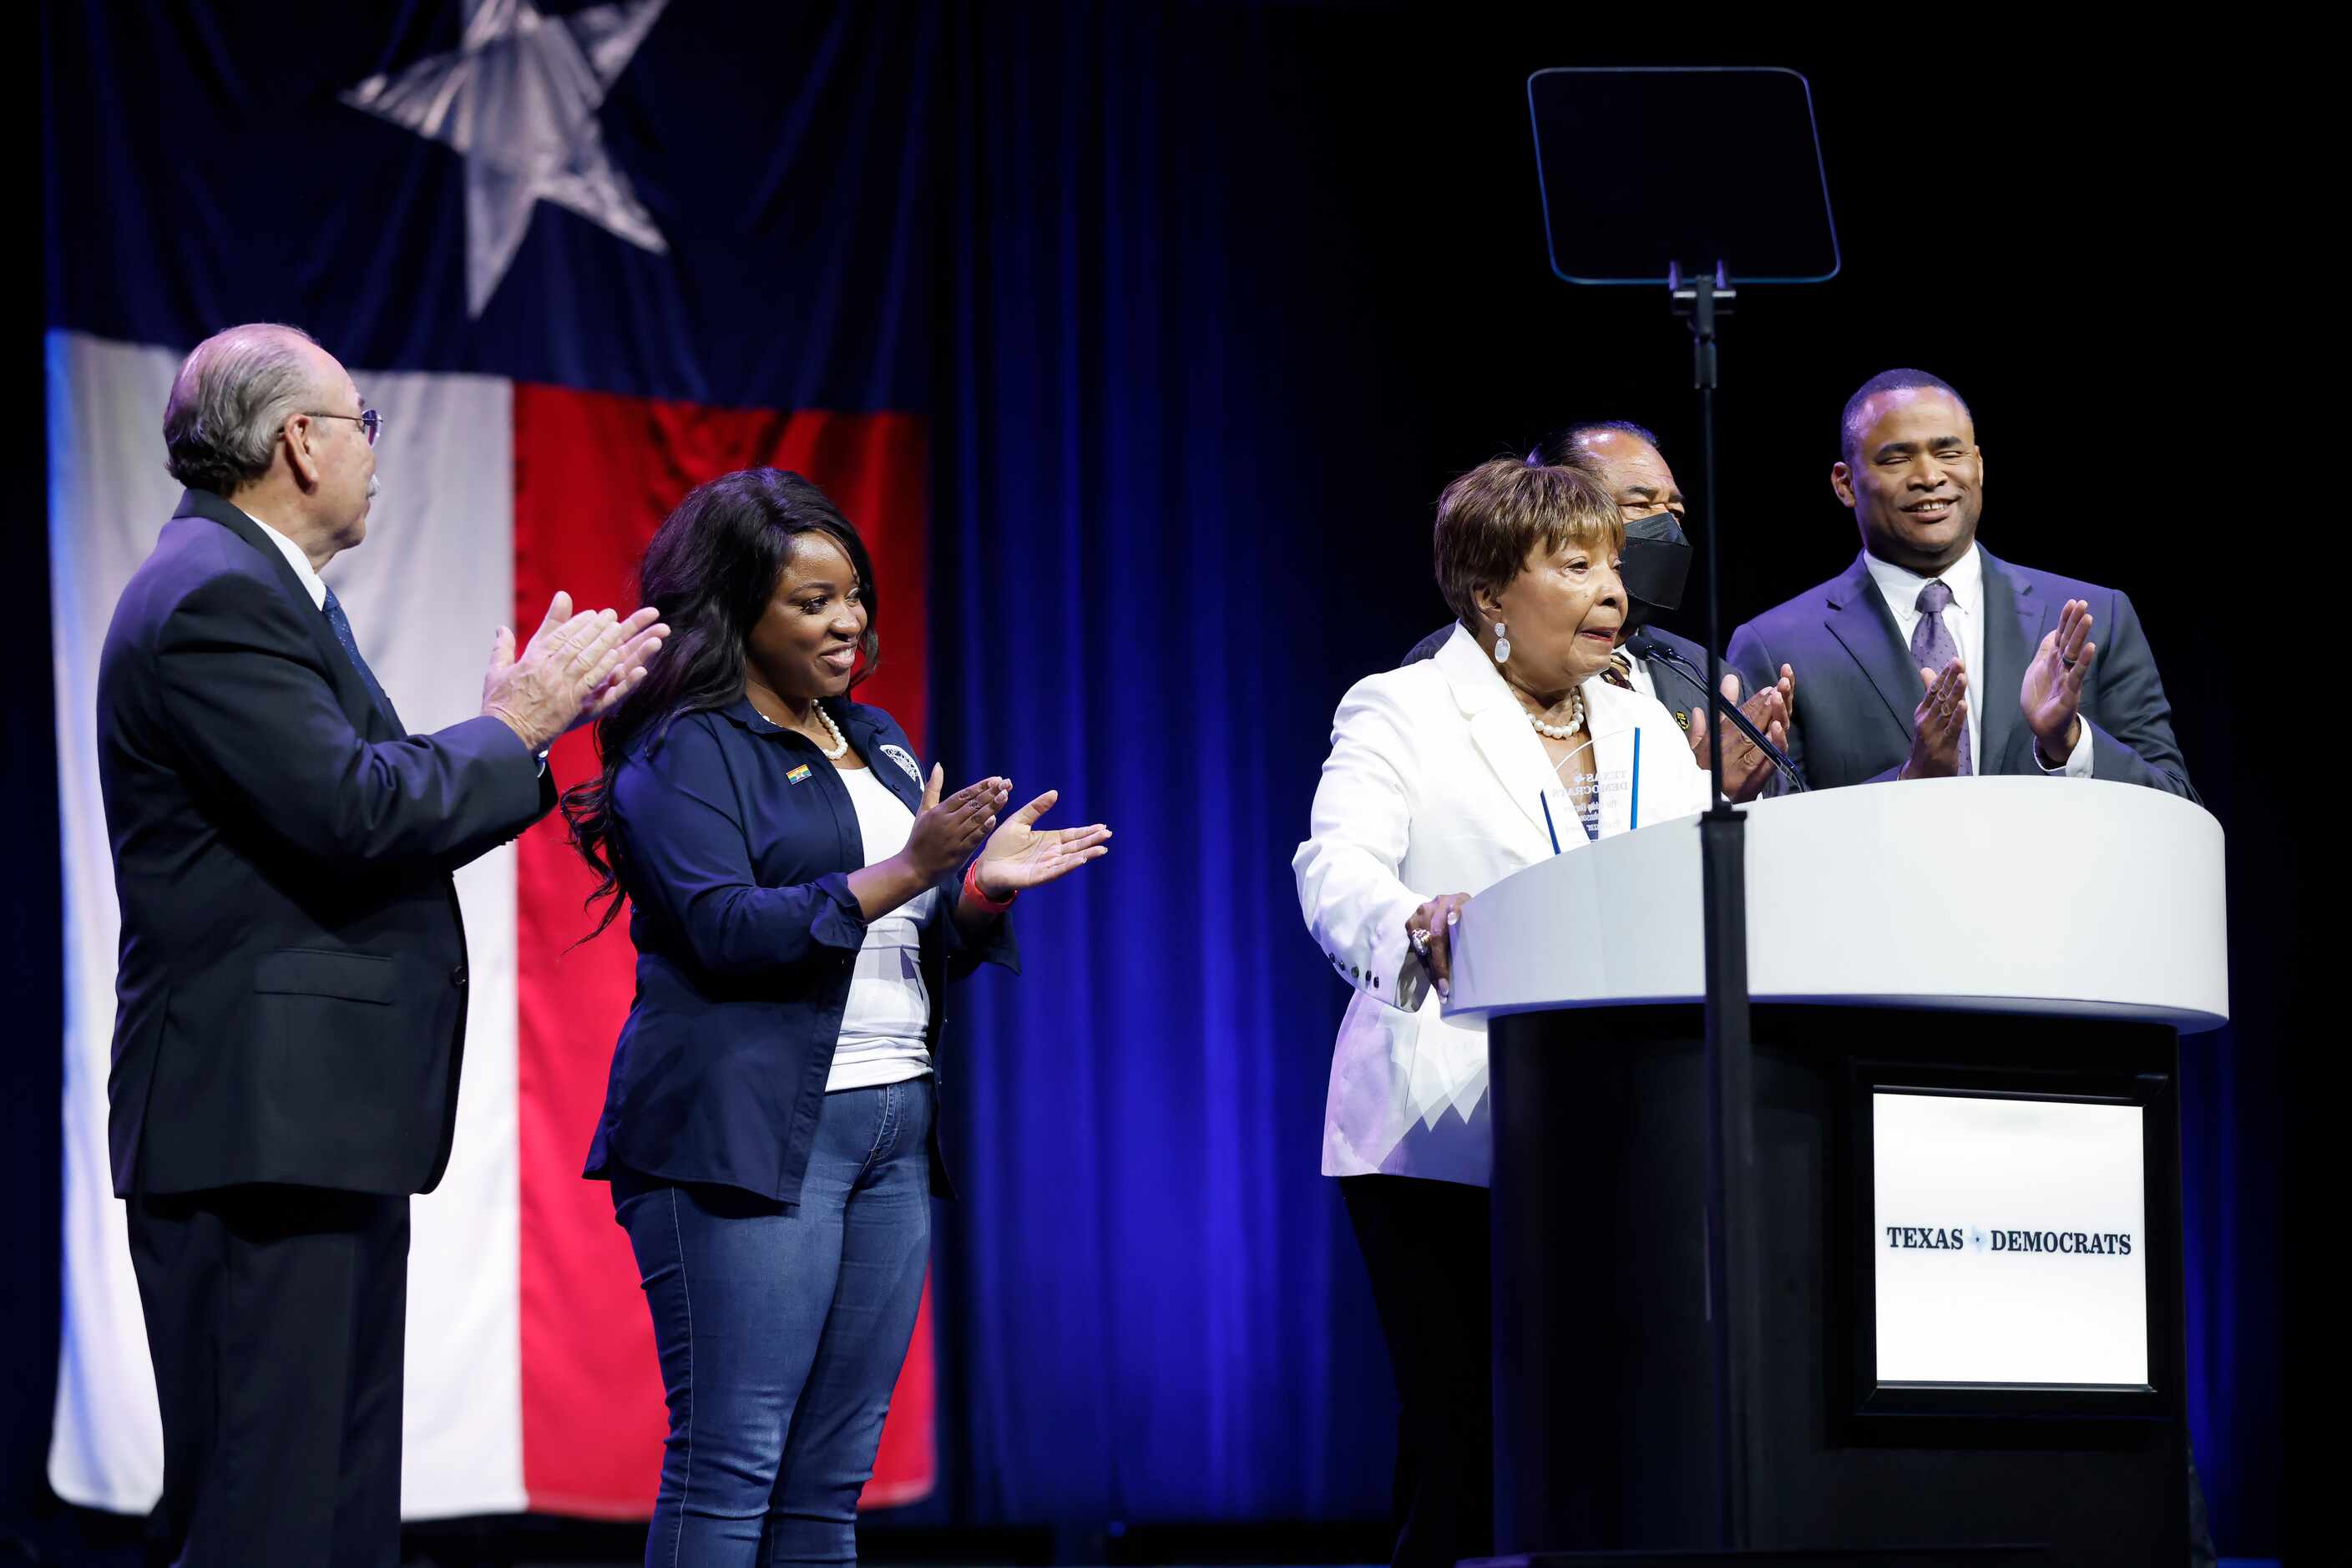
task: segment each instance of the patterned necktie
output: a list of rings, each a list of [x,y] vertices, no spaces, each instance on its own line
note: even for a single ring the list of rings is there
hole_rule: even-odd
[[[401,726],[387,696],[360,652],[349,619],[331,586],[326,589],[323,612],[338,641],[367,687],[377,708],[397,731]]]
[[[1915,605],[1922,613],[1911,636],[1910,649],[1915,666],[1941,672],[1958,654],[1957,643],[1942,615],[1954,597],[1951,588],[1940,579],[1928,582],[1920,590]],[[1973,773],[1969,730],[1963,725],[1958,737],[1958,773],[1963,776]]]

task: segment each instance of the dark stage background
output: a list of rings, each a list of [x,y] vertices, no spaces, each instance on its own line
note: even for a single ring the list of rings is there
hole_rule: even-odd
[[[928,181],[935,353],[934,736],[952,773],[994,771],[1011,754],[1119,830],[1087,898],[1041,898],[1025,921],[1028,975],[965,993],[951,1105],[968,1198],[940,1213],[941,1489],[881,1524],[1055,1526],[1067,1543],[1149,1521],[1372,1521],[1385,1509],[1392,1394],[1362,1277],[1334,1190],[1315,1173],[1328,1043],[1345,998],[1302,933],[1288,871],[1339,692],[1444,619],[1426,562],[1432,500],[1450,475],[1572,417],[1633,417],[1656,428],[1686,488],[1698,478],[1685,340],[1659,297],[1560,285],[1546,268],[1522,83],[1536,67],[1598,63],[1771,63],[1811,78],[1845,267],[1829,286],[1748,291],[1727,326],[1719,415],[1726,625],[1841,570],[1857,541],[1825,482],[1842,400],[1873,371],[1909,363],[1949,378],[1970,400],[1990,465],[1984,541],[2005,557],[2127,588],[2159,658],[2194,781],[2231,834],[2233,1027],[2188,1042],[2183,1100],[2192,1426],[2223,1552],[2275,1554],[2284,1543],[2285,1062],[2315,1019],[2296,988],[2297,738],[2317,721],[2247,670],[2246,622],[2284,500],[2265,465],[2273,381],[2251,346],[2299,329],[2293,305],[2252,274],[2242,221],[2284,185],[2234,89],[2257,63],[2214,46],[1964,33],[1924,15],[1888,37],[1710,33],[1707,45],[1568,26],[1579,14],[1328,5],[1065,7],[981,5],[953,10]],[[0,1519],[41,1519],[57,1308],[58,917],[49,689],[38,654],[11,692],[0,801],[21,827],[0,849],[10,981],[0,1152],[10,1268],[0,1274]],[[43,530],[27,521],[19,593],[43,626]],[[2065,867],[2019,896],[2063,931]],[[18,385],[39,374],[37,310],[19,310]]]

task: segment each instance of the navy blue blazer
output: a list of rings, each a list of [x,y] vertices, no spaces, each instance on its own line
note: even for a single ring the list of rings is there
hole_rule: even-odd
[[[191,489],[120,598],[100,657],[97,756],[121,918],[109,1123],[116,1194],[175,1194],[239,1184],[285,1184],[396,1195],[433,1189],[449,1160],[467,1016],[468,960],[451,871],[519,834],[554,805],[554,786],[527,746],[496,717],[477,717],[428,735],[410,735],[388,704],[380,706],[285,557],[257,523],[215,493]]]
[[[722,709],[686,713],[623,762],[614,777],[611,807],[637,959],[635,996],[616,1046],[606,1097],[583,1174],[608,1179],[619,1166],[667,1181],[729,1184],[788,1205],[798,1202],[859,950],[868,928],[846,876],[866,864],[856,809],[838,771],[806,737],[770,725],[743,697]],[[944,981],[987,961],[1019,969],[1008,922],[993,921],[982,945],[969,945],[951,919],[960,877],[940,880],[942,910],[923,930],[920,965],[931,1008],[925,1038],[937,1068]],[[825,704],[852,747],[911,812],[919,809],[921,767],[902,729],[881,709],[835,699]],[[952,1196],[934,1121],[931,1148],[932,1191]]]
[[[1703,689],[1669,665],[1655,659],[1643,661],[1651,678],[1655,699],[1667,708],[1685,733],[1691,729],[1694,709],[1704,710],[1706,702]],[[1651,623],[1643,628],[1703,672],[1706,667],[1706,650],[1701,646]],[[1409,651],[1401,664],[1410,664],[1432,658],[1451,637],[1454,623],[1450,623],[1424,637]],[[1727,670],[1733,668],[1727,658],[1723,667]]]
[[[1981,704],[1979,774],[2042,775],[2018,700],[2026,668],[2068,598],[2089,603],[2097,653],[2085,683],[2080,712],[2093,731],[2093,776],[2162,789],[2195,801],[2152,653],[2127,596],[2118,591],[2000,561],[1979,545],[1986,605],[1983,670],[1971,672],[1970,698]],[[1846,572],[1752,619],[1733,634],[1727,657],[1748,687],[1784,663],[1792,666],[1797,691],[1787,749],[1811,785],[1820,788],[1891,779],[1908,755],[1923,687],[1897,625],[1859,553]]]

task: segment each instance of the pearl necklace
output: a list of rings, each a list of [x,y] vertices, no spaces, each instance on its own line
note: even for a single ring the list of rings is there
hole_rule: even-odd
[[[835,745],[831,750],[819,746],[821,755],[831,761],[838,760],[847,752],[848,745],[845,737],[820,701],[814,705],[816,713],[834,738]]]
[[[829,750],[819,744],[820,753],[829,761],[836,761],[847,753],[848,744],[845,735],[819,701],[814,705],[814,711],[833,738],[835,744]],[[762,713],[758,715],[774,729],[784,730],[789,727],[778,723]]]
[[[1573,695],[1570,713],[1565,725],[1549,725],[1540,718],[1530,714],[1529,721],[1538,732],[1550,739],[1565,740],[1580,731],[1583,721],[1583,708],[1580,692]]]

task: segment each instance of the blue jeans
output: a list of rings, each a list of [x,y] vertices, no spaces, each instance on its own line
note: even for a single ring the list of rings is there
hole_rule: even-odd
[[[651,1311],[670,1421],[646,1560],[648,1568],[856,1563],[855,1515],[918,1313],[930,1241],[928,1140],[936,1109],[932,1080],[928,1078],[826,1095],[799,1205],[791,1208],[730,1187],[671,1184],[622,1171],[613,1184],[617,1219],[630,1237]]]

